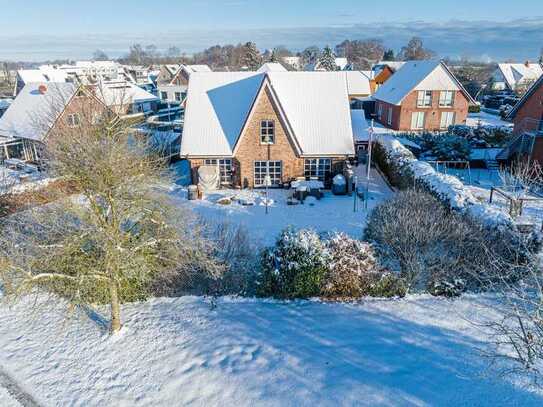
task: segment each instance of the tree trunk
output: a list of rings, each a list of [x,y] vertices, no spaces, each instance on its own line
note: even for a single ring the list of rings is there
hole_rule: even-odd
[[[118,332],[121,328],[120,309],[120,305],[119,300],[117,282],[112,281],[109,286],[110,296],[111,318],[111,324],[110,328],[112,333]]]

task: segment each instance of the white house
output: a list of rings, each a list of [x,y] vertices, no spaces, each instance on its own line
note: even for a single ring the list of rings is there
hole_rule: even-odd
[[[506,89],[514,91],[520,86],[524,85],[528,85],[537,80],[543,73],[543,66],[538,63],[532,63],[527,62],[523,63],[500,63],[493,75],[493,90],[502,90]]]

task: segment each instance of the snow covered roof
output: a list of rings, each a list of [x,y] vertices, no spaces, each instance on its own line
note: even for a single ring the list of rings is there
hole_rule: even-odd
[[[461,90],[471,103],[475,103],[472,98],[465,90],[461,84],[445,65],[442,61],[426,60],[424,61],[408,61],[387,81],[378,89],[374,96],[375,99],[398,106],[408,94],[415,90]]]
[[[181,148],[181,155],[204,156],[233,156],[235,147],[251,109],[264,82],[269,86],[286,118],[290,129],[302,155],[337,155],[354,154],[353,136],[345,77],[335,72],[216,72],[192,74],[189,85],[184,127]]]
[[[343,70],[349,65],[348,60],[347,58],[335,58],[335,62],[337,66],[338,66],[340,70]]]
[[[354,141],[365,142],[369,141],[369,127],[368,123],[366,119],[364,110],[360,109],[361,110],[351,110],[351,120],[353,132]]]
[[[42,141],[45,136],[65,106],[75,93],[77,89],[76,85],[72,83],[62,82],[47,82],[47,91],[43,94],[39,91],[39,87],[45,82],[27,83],[0,119],[0,136],[10,138],[21,138]]]
[[[165,64],[164,67],[171,75],[173,75],[179,70],[180,66],[181,65],[175,64]]]
[[[543,86],[543,75],[541,75],[537,81],[528,89],[522,97],[517,103],[510,111],[507,116],[507,119],[513,119],[520,108],[525,104],[527,100],[529,100],[536,90]]]
[[[407,62],[403,61],[388,61],[384,60],[386,61],[380,61],[371,68],[381,70],[384,66],[388,66],[389,67],[394,71],[396,71],[400,69]]]
[[[118,106],[158,100],[158,97],[146,91],[140,87],[130,82],[121,80],[122,81],[103,81],[98,85],[96,93],[97,97],[103,101],[108,106]]]
[[[338,73],[341,75],[345,75],[346,77],[348,92],[349,95],[371,95],[370,78],[360,71],[344,71]]]
[[[275,62],[269,62],[264,64],[256,71],[259,72],[286,72],[287,70],[284,66],[279,63]]]
[[[64,82],[68,79],[68,75],[65,71],[46,66],[43,66],[39,69],[23,70],[19,70],[18,74],[21,80],[26,84],[30,83],[45,82]]]
[[[525,64],[521,63],[499,63],[498,66],[498,70],[501,74],[508,85],[510,89],[515,89],[516,85],[521,82],[525,81],[536,80],[543,74],[543,67],[538,63],[529,63]]]
[[[183,65],[190,73],[199,72],[212,72],[211,68],[207,65]]]

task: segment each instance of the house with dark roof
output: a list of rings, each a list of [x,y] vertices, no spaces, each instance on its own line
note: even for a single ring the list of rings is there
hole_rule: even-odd
[[[469,106],[476,103],[454,75],[442,61],[408,61],[377,90],[373,97],[376,102],[375,108],[377,121],[386,127],[394,130],[419,132],[424,131],[446,131],[450,125],[466,123]]]
[[[189,83],[180,153],[182,158],[188,159],[193,170],[193,183],[197,182],[197,171],[200,166],[215,165],[219,168],[221,182],[232,186],[263,187],[267,176],[272,186],[280,186],[294,178],[329,180],[335,169],[342,167],[344,161],[355,155],[354,140],[356,130],[361,132],[358,117],[353,118],[349,105],[349,92],[345,72],[221,72],[193,73]]]

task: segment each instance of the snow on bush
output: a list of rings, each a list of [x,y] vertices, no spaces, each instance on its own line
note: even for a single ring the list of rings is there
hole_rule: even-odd
[[[393,184],[405,188],[411,186],[423,187],[452,209],[457,210],[476,219],[488,227],[513,228],[513,220],[508,214],[479,202],[457,177],[438,173],[430,164],[417,160],[414,155],[392,136],[382,134],[377,140],[377,146],[376,157],[385,172]]]
[[[257,293],[262,296],[273,296],[287,298],[305,298],[319,295],[322,282],[330,259],[325,246],[316,232],[307,229],[298,231],[292,228],[287,228],[281,234],[273,247],[264,250],[261,261],[261,274],[258,282]]]

